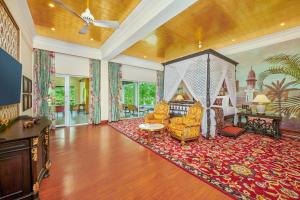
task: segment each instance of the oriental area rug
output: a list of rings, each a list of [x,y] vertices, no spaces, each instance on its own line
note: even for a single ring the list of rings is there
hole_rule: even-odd
[[[181,146],[179,141],[168,136],[159,135],[155,137],[148,137],[148,133],[139,130],[138,125],[142,123],[144,119],[129,119],[111,123],[110,125],[126,136],[156,153],[174,164],[235,199],[256,199],[260,200],[267,199],[300,199],[300,141],[287,138],[276,140],[272,138],[258,134],[246,133],[235,139],[222,136],[218,136],[213,140],[208,140],[201,137],[198,141],[188,142],[185,146]]]

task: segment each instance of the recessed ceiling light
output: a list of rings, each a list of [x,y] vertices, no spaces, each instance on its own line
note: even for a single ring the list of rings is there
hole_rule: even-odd
[[[203,42],[199,41],[198,46],[199,49],[203,48],[202,47],[202,43]]]
[[[157,36],[156,35],[152,33],[153,34],[151,34],[144,39],[144,42],[145,40],[148,44],[152,45],[155,45],[157,42]]]
[[[92,41],[95,39],[91,38],[89,39]]]
[[[145,55],[142,57],[147,58],[147,56]]]
[[[50,29],[53,31],[57,30],[53,27]]]
[[[48,7],[54,8],[55,6],[55,5],[51,3],[47,4],[50,6]]]
[[[236,41],[234,40],[236,39],[232,39],[232,42]]]
[[[280,26],[284,26],[285,24],[283,21],[281,24],[280,22]]]

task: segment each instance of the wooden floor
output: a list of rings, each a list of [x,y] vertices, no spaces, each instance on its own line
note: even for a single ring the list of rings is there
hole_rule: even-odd
[[[51,144],[50,149],[50,153],[52,164],[50,171],[50,177],[44,179],[40,187],[40,194],[41,200],[58,200],[62,199],[83,200],[87,199],[96,200],[159,200],[179,200],[208,199],[224,200],[230,198],[221,192],[203,182],[147,149],[126,137],[107,125],[101,126],[82,126],[57,129],[56,133],[52,134],[50,140]]]

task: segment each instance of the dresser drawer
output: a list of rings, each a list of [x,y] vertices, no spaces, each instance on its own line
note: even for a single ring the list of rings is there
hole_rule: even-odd
[[[11,152],[16,151],[22,150],[30,148],[30,144],[29,140],[20,140],[18,141],[12,141],[5,143],[1,143],[0,146],[0,155],[3,154]]]

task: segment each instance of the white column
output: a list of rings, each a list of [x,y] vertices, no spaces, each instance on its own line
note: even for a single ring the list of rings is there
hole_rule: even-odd
[[[106,60],[101,60],[101,120],[108,120],[109,102],[109,90],[108,73],[108,61]]]

